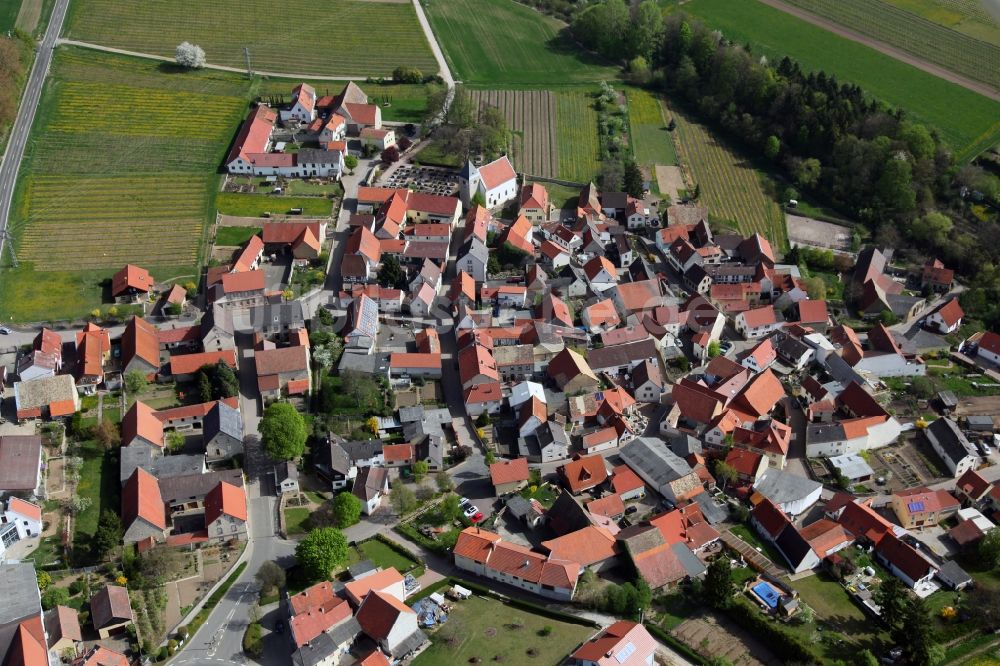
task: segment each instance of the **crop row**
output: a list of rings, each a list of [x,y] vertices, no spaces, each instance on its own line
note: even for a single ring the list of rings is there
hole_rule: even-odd
[[[879,0],[787,0],[792,4],[846,26],[861,33],[884,42],[970,78],[1000,87],[1000,46],[976,39]]]
[[[690,170],[700,193],[699,201],[708,208],[712,216],[736,223],[739,231],[744,234],[759,232],[779,247],[784,246],[784,232],[780,208],[766,196],[762,189],[758,173],[753,169],[740,164],[741,159],[725,148],[700,125],[685,118],[682,114],[675,112],[681,160]]]
[[[320,74],[389,74],[395,66],[408,63],[429,73],[436,71],[436,63],[417,21],[414,8],[410,3],[366,2],[355,0],[331,0],[321,3],[310,0],[286,0],[280,6],[280,20],[276,23],[275,4],[261,0],[147,0],[137,3],[114,0],[78,0],[72,7],[67,34],[74,38],[126,49],[172,56],[177,43],[187,40],[204,47],[209,62],[239,67],[245,67],[243,47],[249,47],[253,66],[263,70]]]
[[[520,136],[519,149],[515,156],[515,162],[522,171],[529,174],[552,177],[558,174],[558,151],[555,139],[555,99],[552,93],[544,91],[503,91],[474,91],[472,95],[474,104],[481,109],[487,106],[498,108],[507,120],[508,128]]]
[[[574,181],[586,183],[595,178],[598,167],[598,120],[590,96],[584,93],[560,92],[557,96],[557,125],[559,177]]]
[[[100,164],[103,172],[114,172],[122,174],[180,172],[197,172],[202,174],[213,171],[221,161],[225,147],[218,141],[198,141],[173,137],[142,137],[141,142],[132,137],[125,137],[94,132],[85,134],[50,134],[31,147],[33,171],[44,173],[76,174],[93,170],[95,155],[105,155]]]

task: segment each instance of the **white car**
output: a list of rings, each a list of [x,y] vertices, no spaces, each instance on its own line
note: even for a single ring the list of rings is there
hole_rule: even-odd
[[[6,335],[11,333],[10,329],[4,326],[0,326],[0,334],[2,334]]]
[[[471,501],[467,498],[465,497],[461,497],[459,501],[460,505],[463,509],[471,505]]]
[[[479,512],[478,508],[474,504],[469,504],[464,511],[464,516],[467,518],[471,518]]]

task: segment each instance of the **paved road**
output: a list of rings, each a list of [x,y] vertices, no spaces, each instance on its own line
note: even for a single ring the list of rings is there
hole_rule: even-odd
[[[45,34],[38,45],[35,60],[29,76],[0,169],[0,232],[6,229],[15,183],[48,70],[50,66],[53,52],[68,8],[69,0],[57,0]],[[0,235],[0,257],[2,259],[5,239]]]

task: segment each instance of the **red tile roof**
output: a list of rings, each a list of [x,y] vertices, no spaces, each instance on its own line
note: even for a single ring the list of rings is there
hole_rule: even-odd
[[[300,648],[308,644],[322,633],[350,618],[352,614],[350,605],[344,600],[337,598],[329,606],[325,605],[314,607],[304,612],[294,615],[289,622],[289,627],[296,646]]]
[[[129,289],[133,289],[142,292],[147,292],[152,291],[154,283],[153,279],[149,272],[143,268],[129,264],[112,276],[112,296],[116,297]]]
[[[618,436],[614,427],[606,427],[586,434],[582,438],[582,444],[584,449],[589,449],[608,442],[617,442]]]
[[[12,511],[24,516],[40,522],[42,519],[42,514],[41,507],[37,505],[17,497],[11,496],[7,505],[7,511]]]
[[[631,468],[623,464],[617,466],[613,469],[611,481],[613,490],[618,494],[624,494],[644,486],[644,482]]]
[[[411,462],[415,460],[416,456],[415,446],[412,444],[387,444],[383,446],[383,454],[384,460],[388,463],[392,463]]]
[[[49,413],[52,418],[72,415],[77,409],[76,404],[73,399],[55,401],[49,404]]]
[[[586,509],[592,514],[612,518],[623,515],[626,507],[619,494],[611,494],[599,499],[591,501],[586,504]]]
[[[343,107],[355,122],[359,124],[370,125],[376,124],[378,115],[378,107],[372,104],[345,103]]]
[[[499,380],[500,376],[493,356],[487,349],[479,345],[471,345],[461,350],[458,355],[460,376],[463,385],[481,375],[488,379]]]
[[[137,467],[124,486],[122,493],[122,516],[126,529],[136,520],[141,518],[159,529],[166,529],[166,522],[165,505],[161,495],[157,479],[143,468]]]
[[[820,558],[824,558],[830,553],[838,549],[844,544],[848,544],[854,540],[853,536],[849,533],[837,522],[824,518],[813,522],[799,530],[800,536],[805,539]]]
[[[798,303],[799,319],[800,323],[815,324],[825,324],[828,320],[828,316],[827,304],[825,300],[803,300]]]
[[[879,543],[886,534],[894,533],[892,524],[876,512],[866,503],[851,502],[846,504],[838,520],[841,525],[857,538],[865,538],[875,544]]]
[[[291,596],[289,600],[291,605],[292,615],[303,613],[313,608],[322,607],[330,607],[339,603],[339,599],[333,589],[331,581],[324,581],[315,584],[296,594]]]
[[[785,394],[784,388],[776,376],[770,369],[766,369],[754,377],[732,404],[739,410],[745,410],[750,414],[757,417],[762,416],[770,412],[778,402]]]
[[[136,401],[123,418],[121,426],[122,432],[122,443],[126,446],[130,445],[136,437],[141,437],[151,443],[160,447],[164,447],[164,439],[163,424],[156,416],[154,410],[141,401]]]
[[[123,369],[128,366],[132,359],[137,357],[147,363],[154,368],[158,369],[160,365],[159,350],[159,343],[157,330],[153,325],[138,317],[134,317],[127,325],[121,337],[121,358]]]
[[[753,476],[757,471],[763,458],[762,454],[739,448],[733,448],[727,455],[725,460],[726,464],[734,468],[739,475],[743,476]]]
[[[235,350],[228,349],[226,350],[203,352],[190,354],[170,355],[170,374],[174,376],[193,374],[205,365],[214,365],[221,361],[234,370],[237,366]]]
[[[791,524],[789,520],[782,510],[768,498],[764,497],[751,511],[751,515],[765,532],[772,538],[776,538],[785,527]]]
[[[241,251],[233,265],[234,272],[246,272],[251,270],[253,264],[259,257],[264,249],[264,244],[260,236],[255,234],[249,240],[246,245]]]
[[[277,113],[265,105],[258,105],[242,125],[234,144],[226,158],[225,163],[228,164],[240,157],[250,162],[250,155],[262,153],[266,150],[277,118]]]
[[[528,480],[530,475],[528,462],[526,458],[518,458],[511,460],[504,460],[488,465],[492,483],[495,487],[506,484],[519,482]]]
[[[223,515],[227,515],[245,522],[247,518],[247,499],[244,489],[221,480],[218,485],[207,494],[205,500],[205,519],[206,525],[210,525],[218,518]]]
[[[345,584],[345,590],[350,600],[359,605],[370,591],[375,590],[391,595],[390,589],[403,583],[404,578],[395,568],[391,567],[366,576],[358,580],[352,581]]]
[[[646,629],[640,624],[625,620],[619,620],[605,629],[578,648],[571,657],[579,662],[592,662],[598,666],[638,666],[649,663],[649,659],[657,652],[658,647],[656,642]]]
[[[776,324],[777,320],[773,305],[765,306],[749,310],[741,314],[747,328],[755,328],[763,326]]]
[[[910,545],[900,539],[893,533],[889,533],[876,545],[876,551],[912,580],[916,581],[926,576],[934,567]]]
[[[991,331],[986,331],[980,339],[978,345],[978,349],[987,351],[996,354],[1000,354],[1000,335]]]
[[[394,596],[373,589],[365,598],[357,612],[356,618],[365,634],[377,641],[386,640],[401,614],[415,614],[415,612]]]
[[[123,655],[101,645],[96,645],[78,662],[73,662],[75,666],[129,666],[128,659]]]
[[[522,186],[520,197],[520,205],[521,209],[541,209],[547,212],[549,205],[549,198],[547,190],[541,184],[532,182]]]
[[[502,539],[498,534],[475,527],[468,527],[461,532],[456,541],[453,551],[456,556],[461,556],[479,563],[486,563],[492,551],[494,545]]]
[[[603,457],[598,455],[579,457],[561,466],[557,470],[569,490],[575,494],[594,487],[604,482],[608,476],[607,469]]]
[[[588,566],[615,557],[618,552],[618,547],[614,536],[606,529],[591,525],[553,539],[541,542],[541,546],[550,552],[550,558],[554,560],[562,560],[578,563],[582,566]]]
[[[602,270],[606,272],[613,281],[617,281],[617,271],[613,264],[604,256],[598,255],[589,260],[583,267],[585,273],[589,280],[593,280],[600,274]]]
[[[475,385],[468,388],[463,391],[463,399],[466,405],[496,402],[502,400],[502,388],[499,382],[494,381]]]
[[[227,294],[257,291],[263,291],[266,286],[265,275],[263,270],[258,269],[241,273],[228,273],[223,275],[221,280],[223,292]]]
[[[378,240],[372,232],[366,227],[357,227],[349,238],[345,248],[346,254],[359,254],[365,257],[370,264],[378,263],[381,256],[381,248]]]
[[[946,326],[951,327],[958,323],[964,316],[964,312],[961,307],[957,298],[953,298],[938,308],[935,312],[942,319]]]
[[[517,175],[512,165],[506,156],[502,156],[492,162],[483,166],[478,169],[480,178],[488,191],[498,187],[510,180],[516,179]]]
[[[254,353],[255,368],[259,377],[263,376],[299,372],[308,370],[308,349],[302,346],[260,350]]]
[[[964,494],[974,501],[976,501],[981,498],[990,490],[991,484],[975,470],[969,469],[956,482],[956,491]]]
[[[428,369],[439,368],[442,366],[441,357],[441,353],[414,353],[394,352],[389,354],[389,362],[390,368],[398,369],[413,368],[424,368]]]
[[[263,225],[262,238],[265,245],[290,245],[294,243],[308,230],[318,239],[322,234],[323,222],[317,221],[315,222],[268,222]]]

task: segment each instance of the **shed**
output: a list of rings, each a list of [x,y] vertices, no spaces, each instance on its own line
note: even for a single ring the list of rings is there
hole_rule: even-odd
[[[960,590],[970,585],[973,581],[972,577],[953,561],[949,560],[942,564],[936,575],[945,585],[954,590]]]
[[[845,454],[829,458],[830,463],[844,476],[852,482],[861,482],[870,480],[874,475],[874,471],[860,455],[854,454]]]
[[[959,402],[957,397],[953,391],[940,391],[937,395],[938,400],[942,408],[949,411],[953,410],[957,407]]]
[[[993,416],[983,415],[970,415],[966,417],[966,426],[968,430],[979,432],[992,432],[994,428]]]

